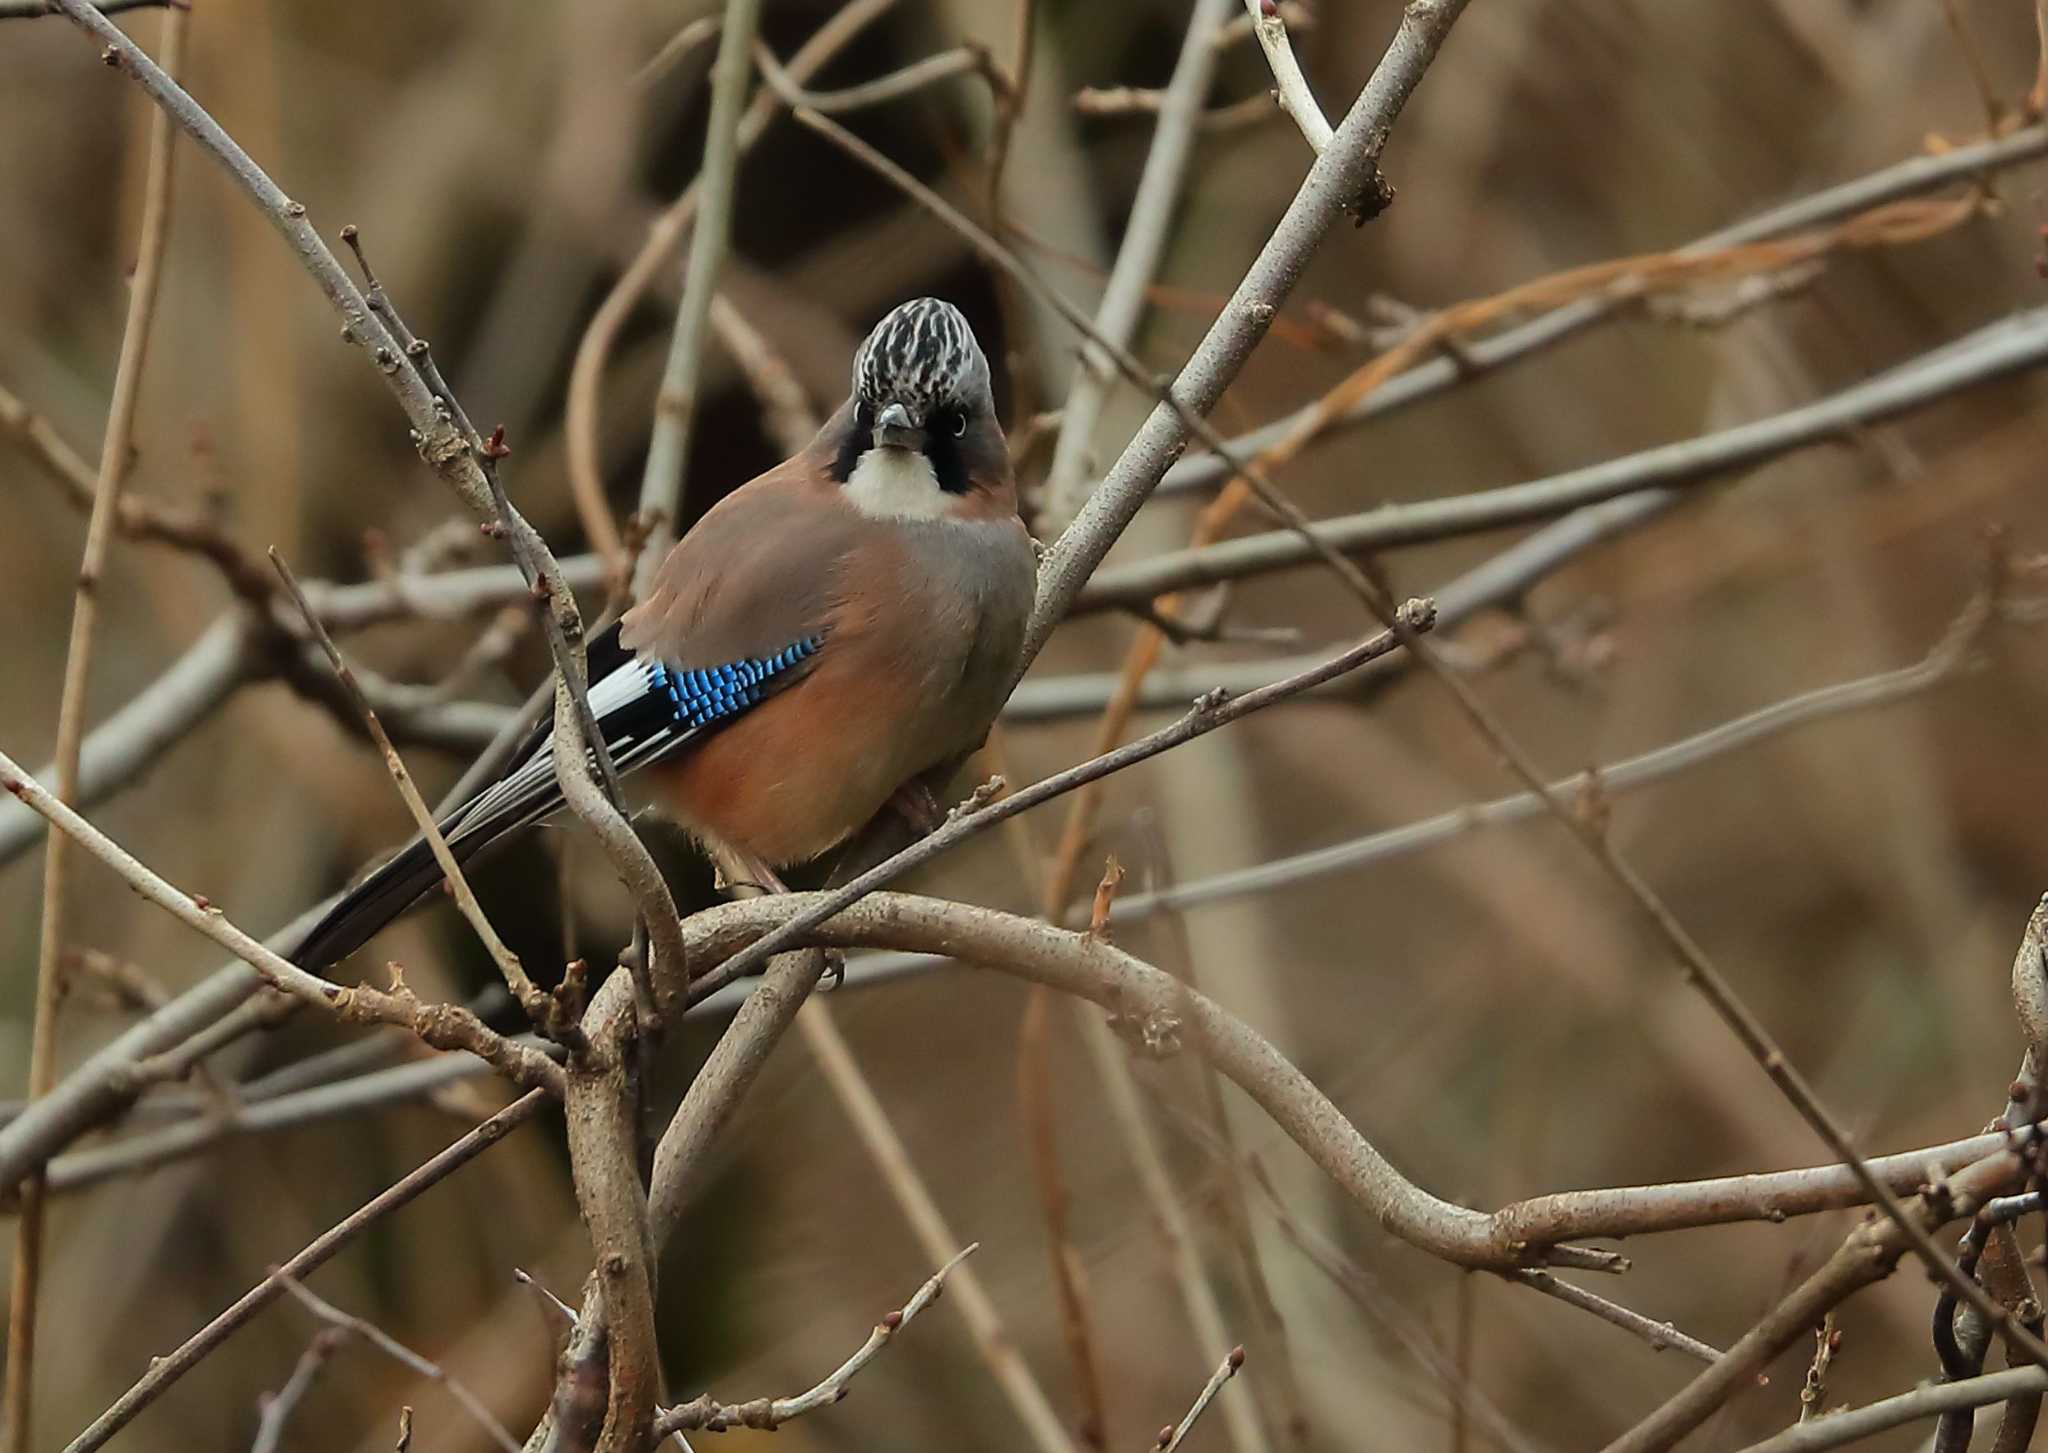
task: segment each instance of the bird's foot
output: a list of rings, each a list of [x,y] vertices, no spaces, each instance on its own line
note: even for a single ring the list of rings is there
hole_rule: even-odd
[[[930,834],[943,824],[946,815],[931,788],[921,780],[914,780],[898,788],[889,800],[888,806],[921,836]]]

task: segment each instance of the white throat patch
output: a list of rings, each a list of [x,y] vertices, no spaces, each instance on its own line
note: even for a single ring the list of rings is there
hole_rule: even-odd
[[[929,460],[922,452],[890,447],[875,447],[864,452],[857,461],[844,487],[848,499],[864,514],[877,519],[941,519],[951,515],[949,498],[939,485]]]

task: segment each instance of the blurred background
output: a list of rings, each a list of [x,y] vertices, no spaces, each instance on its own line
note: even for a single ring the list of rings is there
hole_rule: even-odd
[[[1370,355],[1321,306],[1356,320],[1487,295],[1564,267],[1673,246],[1987,126],[1974,69],[2013,103],[2035,80],[2032,8],[1961,0],[1972,46],[1929,0],[1476,0],[1396,129],[1385,163],[1398,200],[1363,230],[1338,229],[1217,416],[1234,432],[1318,397]],[[1122,941],[1201,983],[1293,1057],[1408,1175],[1484,1208],[1553,1190],[1774,1169],[1826,1158],[1822,1148],[1554,823],[1464,833],[1447,845],[1137,926]],[[565,381],[581,332],[650,224],[696,173],[714,46],[663,54],[710,0],[284,6],[195,0],[184,71],[193,92],[330,236],[355,223],[375,266],[472,412],[509,434],[507,480],[558,553],[587,548],[568,489],[561,440]],[[2048,634],[1997,636],[1978,668],[1887,709],[1830,718],[1616,799],[1615,839],[1722,966],[1862,1144],[1873,1151],[1974,1134],[2000,1107],[2021,1049],[2006,970],[2028,911],[2048,884]],[[1615,761],[1803,691],[1920,659],[1977,589],[1992,526],[2022,555],[2048,548],[2039,382],[2026,377],[1706,486],[1451,635],[1481,692],[1548,770]],[[2038,167],[1990,178],[2001,205],[1929,240],[1840,257],[1802,286],[1720,326],[1680,326],[1640,310],[1414,408],[1332,435],[1282,476],[1318,516],[1543,476],[1803,404],[2041,299],[2037,230],[2048,220]],[[1466,1338],[1470,1381],[1532,1447],[1595,1446],[1648,1412],[1695,1366],[1599,1322],[1383,1236],[1246,1102],[1231,1101],[1291,1215],[1376,1289],[1362,1305],[1298,1250],[1254,1197],[1258,1249],[1287,1334],[1266,1346],[1221,1225],[1228,1175],[1208,1150],[1198,1081],[1182,1061],[1137,1066],[1274,1447],[1426,1446],[1443,1439]],[[218,512],[226,531],[311,579],[369,580],[429,538],[447,559],[498,559],[418,461],[397,409],[265,221],[183,142],[131,489]],[[58,1448],[160,1355],[290,1253],[506,1099],[486,1078],[435,1099],[227,1139],[206,1153],[66,1190],[52,1204],[36,1403],[36,1448]],[[724,1142],[719,1170],[663,1274],[661,1330],[677,1396],[785,1393],[810,1385],[932,1270],[802,1046],[784,1045]],[[60,19],[0,23],[0,382],[90,460],[97,452],[127,299],[149,107]],[[1440,692],[1418,679],[1281,707],[1114,780],[1081,893],[1113,850],[1136,887],[1184,881],[1398,825],[1512,789]],[[743,161],[726,292],[822,412],[842,398],[852,347],[882,311],[937,292],[965,308],[991,352],[1013,437],[1066,394],[1074,341],[1014,308],[956,237],[783,115]],[[93,817],[178,884],[268,933],[408,830],[378,758],[334,711],[273,680],[234,692]],[[833,1002],[1023,1354],[1064,1417],[1082,1420],[1050,1278],[1047,1233],[1018,1111],[1018,1031],[1028,995],[1015,980],[952,967]],[[548,1333],[516,1266],[572,1299],[589,1264],[556,1117],[523,1132],[385,1223],[313,1283],[330,1299],[441,1361],[522,1432],[551,1383]],[[1015,239],[1045,278],[1092,307],[1117,242],[1152,132],[1147,116],[1080,116],[1081,87],[1163,85],[1181,39],[1187,0],[1044,0],[1004,192]],[[1053,1101],[1075,1250],[1094,1312],[1109,1447],[1138,1447],[1188,1404],[1211,1362],[1189,1328],[1160,1229],[1064,1004],[1050,1018]],[[1204,133],[1137,350],[1174,369],[1291,199],[1309,158],[1279,115]],[[47,761],[85,519],[29,452],[0,428],[0,751]],[[845,1406],[781,1431],[778,1447],[1022,1445],[1014,1417],[944,1301],[865,1373]],[[1838,1242],[1856,1213],[1646,1238],[1607,1293],[1717,1345],[1729,1343]],[[236,605],[203,562],[157,545],[114,543],[89,721],[115,713]],[[566,933],[592,957],[614,951],[626,905],[589,843],[564,829],[515,846],[477,876],[487,909],[530,965],[559,965]],[[300,1307],[266,1312],[116,1440],[134,1450],[243,1447],[317,1325]],[[401,1402],[434,1453],[489,1445],[444,1391],[362,1348],[344,1349],[294,1421],[289,1446],[388,1449]],[[429,685],[490,635],[457,694],[504,705],[545,671],[545,646],[488,612],[353,631],[349,653],[388,679]],[[883,150],[977,207],[991,121],[987,89],[971,75],[848,119]],[[1933,1372],[1929,1290],[1905,1272],[1843,1308],[1831,1399],[1881,1397]],[[1294,643],[1169,645],[1166,666],[1208,671],[1356,636],[1357,604],[1310,567],[1245,582],[1229,619]],[[603,466],[622,516],[637,492],[655,384],[672,325],[680,263],[629,317],[603,384]],[[220,961],[92,864],[76,871],[77,944],[174,992]],[[970,39],[1007,64],[1013,7],[992,0],[900,0],[815,82],[845,86]],[[0,1097],[25,1086],[38,933],[40,848],[17,837],[0,866]],[[781,456],[772,427],[723,348],[712,348],[690,466],[695,510]],[[1319,0],[1295,41],[1317,95],[1335,116],[1370,74],[1400,16],[1397,0]],[[353,968],[390,960],[424,993],[463,998],[493,971],[443,906],[395,925]],[[1036,872],[991,834],[919,880],[931,892],[1037,912]],[[1012,724],[1001,736],[1014,783],[1091,750],[1094,710]],[[210,1065],[242,1082],[362,1036],[303,1019],[239,1043]],[[1137,624],[1097,614],[1061,631],[1034,680],[1115,669]],[[1794,1419],[1805,1349],[1701,1435],[1730,1447]],[[1497,534],[1387,556],[1402,589],[1424,593],[1510,542]],[[63,1063],[74,1063],[135,1012],[83,983],[65,1002]],[[1200,497],[1155,503],[1112,564],[1184,544]],[[838,7],[837,0],[767,0],[763,35],[786,57]],[[1093,461],[1105,468],[1146,409],[1129,389],[1112,390]],[[1270,83],[1257,47],[1221,58],[1212,105]],[[695,1025],[670,1049],[678,1092],[717,1026]],[[461,751],[407,752],[429,790],[446,788]],[[684,844],[657,841],[696,902],[712,895]],[[1026,816],[1023,853],[1043,858],[1063,808]],[[1306,1440],[1291,1445],[1277,1364],[1291,1364]],[[161,18],[121,17],[152,48]]]

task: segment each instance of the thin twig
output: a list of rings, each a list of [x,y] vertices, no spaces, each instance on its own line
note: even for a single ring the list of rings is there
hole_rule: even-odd
[[[722,15],[711,14],[697,17],[685,24],[634,73],[633,84],[637,87],[646,87],[671,70],[692,52],[718,34],[723,21]]]
[[[1775,1356],[1808,1334],[1825,1313],[1861,1289],[1889,1276],[1911,1245],[1905,1229],[1895,1217],[1875,1217],[1858,1224],[1829,1259],[1781,1301],[1711,1365],[1649,1415],[1608,1445],[1605,1453],[1661,1453],[1696,1428]],[[1969,1216],[1983,1201],[2012,1189],[2016,1179],[2027,1174],[2027,1160],[2011,1148],[2020,1143],[2010,1130],[1998,1136],[2006,1148],[1941,1180],[1912,1202],[1909,1210],[1923,1239],[1929,1229],[1957,1216]],[[1833,1417],[1805,1426],[1810,1430],[1830,1427]]]
[[[321,648],[380,751],[395,787],[428,845],[461,912],[496,965],[513,997],[543,1030],[553,1028],[552,1001],[534,983],[491,924],[455,856],[378,717],[361,692],[350,667],[308,601],[298,581],[279,551],[273,547],[268,553],[273,566],[298,609],[307,628]]]
[[[1587,1312],[1640,1338],[1657,1351],[1674,1349],[1710,1365],[1722,1355],[1716,1348],[1679,1330],[1669,1322],[1660,1322],[1540,1269],[1519,1269],[1506,1274],[1507,1279],[1529,1287]]]
[[[1396,1235],[1448,1260],[1475,1266],[1544,1264],[1617,1272],[1627,1263],[1614,1253],[1554,1244],[1511,1222],[1447,1203],[1407,1182],[1302,1073],[1248,1026],[1170,975],[1097,938],[995,910],[899,894],[873,894],[847,908],[826,890],[729,902],[693,916],[688,925],[694,953],[726,958],[745,944],[766,942],[778,925],[826,919],[804,935],[807,943],[853,947],[887,946],[948,953],[963,960],[1079,995],[1109,1009],[1140,1038],[1165,1047],[1180,1035],[1203,1051],[1354,1197]],[[672,1169],[657,1154],[652,1199],[657,1208],[673,1203]]]
[[[798,1011],[797,1025],[819,1066],[925,1251],[952,1236],[936,1201],[908,1155],[908,1151],[822,1000],[813,997]],[[994,1302],[977,1279],[962,1273],[956,1289],[963,1315],[979,1352],[1040,1453],[1073,1453],[1073,1441],[1026,1363]]]
[[[214,565],[232,592],[246,600],[257,603],[268,597],[272,583],[257,561],[226,529],[219,510],[208,505],[178,506],[122,489],[115,503],[115,526],[123,535],[144,543],[160,544],[195,555]],[[97,470],[66,443],[48,420],[4,388],[0,388],[0,430],[12,435],[60,489],[68,503],[89,513],[96,497]]]
[[[761,407],[763,429],[786,457],[800,452],[817,433],[822,422],[807,392],[784,356],[741,310],[720,294],[713,297],[710,320],[727,352],[731,355]]]
[[[1224,1357],[1178,1425],[1164,1429],[1154,1445],[1158,1453],[1172,1453],[1179,1448],[1196,1422],[1220,1391],[1223,1385],[1234,1377],[1245,1361],[1245,1350],[1240,1346],[1231,1349]]]
[[[1279,105],[1293,121],[1314,154],[1320,156],[1330,144],[1334,132],[1315,99],[1295,57],[1288,35],[1287,21],[1279,6],[1273,5],[1268,13],[1265,0],[1245,0],[1247,17],[1276,81]]]
[[[1810,1423],[1825,1411],[1827,1380],[1834,1357],[1839,1349],[1842,1335],[1836,1323],[1835,1313],[1831,1310],[1814,1330],[1815,1350],[1799,1394],[1800,1407],[1798,1423]]]
[[[249,1453],[279,1453],[288,1422],[345,1335],[340,1329],[330,1327],[315,1335],[284,1385],[275,1394],[266,1394],[262,1400],[257,1432]]]
[[[877,79],[836,90],[819,92],[792,86],[784,97],[794,96],[802,106],[827,114],[841,114],[886,103],[956,75],[971,72],[980,74],[995,88],[1004,84],[982,47],[963,45],[925,57]],[[757,45],[757,58],[764,68],[777,62],[765,45]]]
[[[1298,1449],[1306,1447],[1311,1433],[1299,1373],[1292,1354],[1289,1335],[1263,1263],[1251,1217],[1247,1170],[1222,1089],[1222,1079],[1208,1054],[1197,1054],[1202,1111],[1219,1157],[1221,1192],[1213,1207],[1235,1253],[1243,1287],[1255,1318],[1256,1343],[1263,1353],[1253,1382],[1271,1384],[1266,1397],[1277,1406],[1276,1416],[1288,1441]],[[1184,915],[1168,915],[1164,940],[1172,955],[1167,967],[1193,990],[1202,987],[1193,944]],[[1176,878],[1172,846],[1152,812],[1139,819],[1155,883],[1172,884]],[[1099,916],[1091,913],[1091,933]]]
[[[520,1445],[467,1385],[368,1321],[340,1310],[314,1293],[285,1268],[274,1268],[271,1277],[311,1312],[332,1327],[362,1339],[387,1356],[425,1378],[443,1386],[507,1453],[519,1453]]]
[[[1956,183],[1970,183],[2048,155],[2048,124],[1941,154],[1916,156],[1775,207],[1652,258],[1662,261],[1713,253],[1820,227]],[[1331,429],[1354,426],[1437,395],[1510,363],[1535,355],[1599,323],[1625,316],[1636,294],[1601,291],[1490,336],[1465,338],[1458,358],[1424,355],[1363,394],[1329,425]],[[1216,485],[1227,476],[1228,466],[1219,456],[1199,452],[1172,464],[1157,489],[1161,496]],[[1297,427],[1321,407],[1314,403],[1231,441],[1232,450],[1239,455],[1260,451]],[[1537,280],[1546,296],[1557,285],[1555,279]],[[1498,308],[1507,294],[1487,301]],[[1628,276],[1627,268],[1607,277]]]
[[[1166,106],[1167,92],[1137,87],[1117,86],[1113,87],[1085,87],[1076,93],[1072,103],[1076,114],[1093,117],[1153,117],[1162,114]],[[1282,114],[1268,94],[1258,94],[1202,111],[1196,122],[1198,132],[1209,134],[1231,131],[1262,123]]]
[[[937,1300],[950,1275],[980,1246],[978,1242],[968,1244],[935,1272],[901,1308],[886,1315],[872,1330],[866,1342],[817,1385],[792,1397],[764,1398],[737,1404],[718,1403],[707,1394],[670,1410],[655,1420],[656,1439],[691,1430],[725,1431],[735,1427],[772,1431],[794,1418],[833,1405],[844,1398],[851,1382],[928,1305]]]
[[[136,893],[227,949],[271,986],[347,1019],[407,1026],[436,1048],[464,1048],[491,1061],[517,1082],[561,1091],[561,1069],[545,1056],[506,1040],[461,1006],[420,1003],[396,974],[390,992],[363,985],[345,988],[302,969],[236,926],[209,900],[174,887],[58,800],[4,755],[0,753],[0,790],[15,795],[118,874]]]
[[[1997,618],[1981,601],[1972,601],[1920,662],[1796,694],[1630,758],[1604,763],[1551,784],[1554,793],[1572,798],[1593,778],[1608,797],[1616,797],[1696,769],[1727,754],[1767,741],[1791,730],[1841,715],[1885,708],[1926,694],[1966,673],[1983,644],[1983,628]],[[1519,792],[1271,861],[1120,898],[1111,911],[1112,924],[1137,923],[1158,913],[1220,902],[1375,864],[1450,842],[1477,830],[1529,819],[1544,813],[1543,801],[1533,793]]]
[[[320,1266],[388,1214],[400,1208],[505,1137],[513,1129],[538,1115],[548,1101],[542,1092],[532,1091],[485,1121],[363,1205],[281,1265],[281,1273],[300,1278]],[[263,1309],[284,1294],[283,1283],[268,1276],[170,1354],[152,1360],[143,1376],[67,1446],[63,1453],[89,1453],[102,1446],[163,1393]]]
[[[1245,1158],[1267,1208],[1288,1240],[1396,1344],[1441,1391],[1448,1405],[1461,1404],[1474,1422],[1483,1425],[1489,1437],[1509,1453],[1538,1453],[1537,1447],[1515,1427],[1481,1391],[1460,1379],[1455,1359],[1444,1352],[1421,1319],[1411,1316],[1398,1299],[1390,1295],[1367,1270],[1298,1220],[1257,1158]]]
[[[1174,1273],[1191,1333],[1203,1354],[1242,1359],[1242,1349],[1230,1349],[1221,1304],[1209,1279],[1186,1196],[1175,1186],[1155,1128],[1147,1117],[1123,1042],[1093,1006],[1075,1005],[1083,1017],[1081,1036],[1102,1081],[1110,1114],[1115,1119]],[[1223,1409],[1232,1445],[1244,1453],[1263,1453],[1269,1446],[1251,1399],[1241,1396]]]
[[[1313,543],[1292,530],[1277,530],[1191,550],[1170,552],[1105,571],[1089,583],[1074,604],[1076,614],[1146,602],[1161,594],[1250,576],[1317,559],[1322,548],[1350,552],[1412,546],[1518,525],[1630,495],[1711,483],[1798,449],[1840,440],[1847,432],[1895,419],[1966,390],[2048,364],[2048,309],[2031,309],[1994,322],[1846,389],[1761,419],[1536,480],[1441,499],[1396,504],[1315,522]]]
[[[825,1001],[811,994],[795,1014],[798,1030],[890,1193],[925,1252],[936,1260],[958,1241],[875,1090],[858,1063]],[[1067,1431],[1023,1358],[994,1301],[970,1269],[962,1269],[955,1280],[956,1292],[976,1348],[1041,1453],[1074,1453]],[[740,854],[718,849],[714,856],[735,897],[747,899],[788,892],[769,865]],[[656,1235],[666,1234],[666,1225],[655,1221]]]
[[[156,313],[170,223],[175,133],[167,116],[156,112],[151,119],[146,162],[145,193],[134,269],[94,486],[87,534],[77,578],[56,727],[54,788],[58,799],[68,804],[78,800],[86,705],[99,605],[123,484],[128,471],[138,398]],[[27,1453],[32,1423],[33,1375],[42,1256],[45,1186],[33,1175],[21,1188],[10,1289],[4,1399],[6,1410],[0,1445],[14,1453]],[[71,842],[53,833],[46,842],[26,1093],[32,1099],[48,1093],[56,1079],[57,1018],[64,987],[62,952],[66,937]],[[187,16],[175,9],[165,16],[162,34],[165,67],[175,71],[181,64]]]

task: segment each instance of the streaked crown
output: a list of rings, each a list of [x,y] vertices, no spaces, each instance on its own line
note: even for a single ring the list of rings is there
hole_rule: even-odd
[[[956,307],[940,299],[927,297],[904,302],[879,321],[854,355],[853,386],[856,397],[870,405],[896,401],[910,407],[920,417],[937,408],[952,407],[968,412],[993,413],[990,367],[965,317]]]

